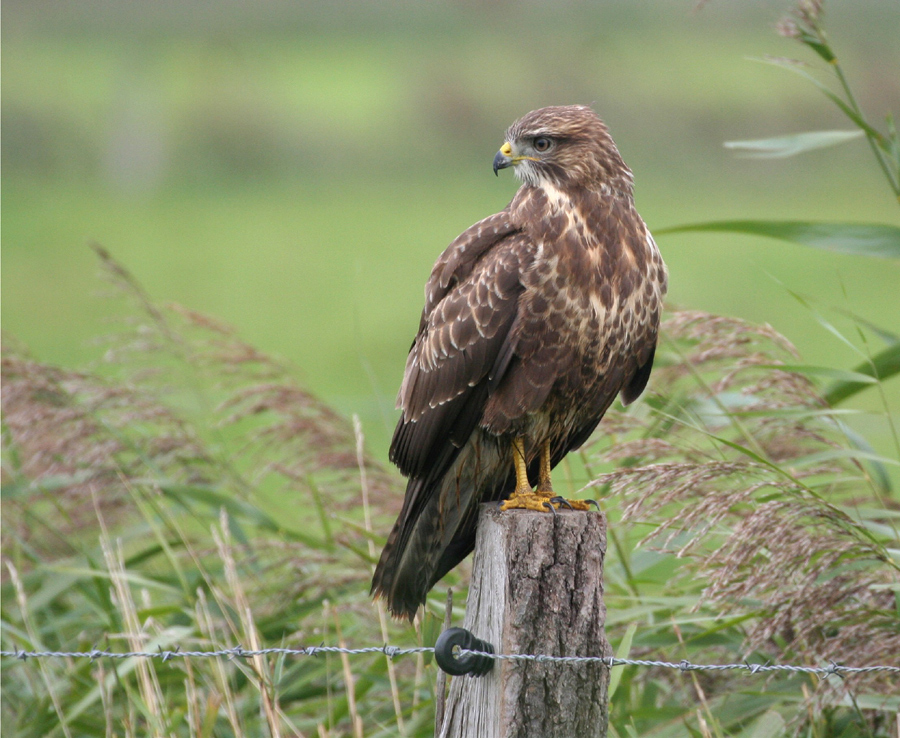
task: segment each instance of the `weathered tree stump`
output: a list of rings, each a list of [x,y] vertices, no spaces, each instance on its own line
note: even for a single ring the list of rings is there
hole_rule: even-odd
[[[557,515],[519,510],[500,512],[495,505],[484,505],[480,513],[472,578],[463,626],[477,637],[492,643],[498,653],[544,654],[558,656],[612,656],[604,628],[606,614],[602,578],[606,544],[606,522],[602,513],[561,511]],[[581,664],[550,662],[499,660],[485,677],[453,677],[444,719],[437,734],[442,738],[603,738],[607,734],[609,668],[599,663]]]

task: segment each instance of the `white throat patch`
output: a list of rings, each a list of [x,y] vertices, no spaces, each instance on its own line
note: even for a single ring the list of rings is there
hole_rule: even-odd
[[[514,166],[514,175],[524,184],[537,187],[542,186],[543,182],[534,163],[528,160],[522,160]]]

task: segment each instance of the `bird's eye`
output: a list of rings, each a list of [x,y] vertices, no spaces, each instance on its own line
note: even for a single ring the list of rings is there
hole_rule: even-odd
[[[552,140],[548,137],[542,136],[536,138],[533,143],[534,149],[538,152],[542,153],[548,151],[552,145]]]

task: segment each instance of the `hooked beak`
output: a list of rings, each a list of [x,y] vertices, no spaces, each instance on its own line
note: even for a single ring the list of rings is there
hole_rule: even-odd
[[[500,149],[495,156],[493,162],[493,171],[498,177],[498,171],[513,165],[515,163],[512,157],[512,145],[507,141]]]

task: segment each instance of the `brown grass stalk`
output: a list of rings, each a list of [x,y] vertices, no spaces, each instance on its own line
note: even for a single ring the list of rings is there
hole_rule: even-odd
[[[240,628],[236,635],[241,643],[249,643],[249,650],[259,650],[261,646],[251,607],[241,582],[232,551],[228,517],[224,510],[220,512],[219,529],[212,528],[211,533],[223,565],[227,585],[231,594],[231,604],[240,619]],[[259,654],[249,657],[248,669],[244,669],[258,690],[261,709],[268,725],[270,734],[274,738],[281,738],[281,724],[277,699],[277,693],[272,683],[270,671],[264,657]]]
[[[246,735],[242,725],[236,702],[236,697],[231,688],[227,670],[227,662],[220,659],[215,659],[213,665],[213,673],[218,689],[218,694],[212,692],[208,699],[221,699],[225,708],[225,714],[232,731],[236,737]],[[202,589],[198,589],[195,609],[196,615],[196,620],[200,633],[206,637],[213,648],[223,648],[228,646],[217,632],[216,623],[211,614],[205,593]]]
[[[363,722],[358,710],[355,689],[355,683],[348,654],[342,652],[340,655],[350,718],[353,731],[354,738],[363,738],[364,734]],[[332,615],[338,643],[340,648],[347,648],[343,637],[337,610],[332,607]]]
[[[40,641],[37,636],[37,632],[32,622],[26,594],[17,569],[11,561],[5,560],[5,564],[16,593],[16,599],[26,631],[34,648],[40,648]],[[64,734],[68,738],[72,738],[72,734],[62,706],[62,702],[54,685],[54,679],[50,672],[50,668],[45,660],[41,659],[38,662],[42,680],[50,698]]]
[[[369,556],[374,560],[377,554],[374,542],[372,538],[373,532],[369,499],[368,484],[365,457],[365,441],[361,422],[358,416],[353,415],[353,424],[356,443],[357,462],[359,470],[362,501],[365,529],[368,535],[367,541]],[[407,733],[403,718],[396,672],[392,659],[386,655],[386,662],[394,711],[399,734],[404,737]],[[389,637],[386,609],[382,600],[378,597],[373,604],[378,614],[382,638],[384,643],[388,643]]]
[[[114,590],[117,609],[122,617],[125,638],[129,649],[133,651],[145,650],[147,637],[140,623],[125,569],[121,540],[113,544],[110,540],[104,526],[101,544],[104,559]],[[168,731],[166,727],[168,721],[164,709],[165,703],[153,663],[149,659],[137,658],[135,664],[139,692],[146,710],[145,717],[152,735],[157,738],[166,738]]]

